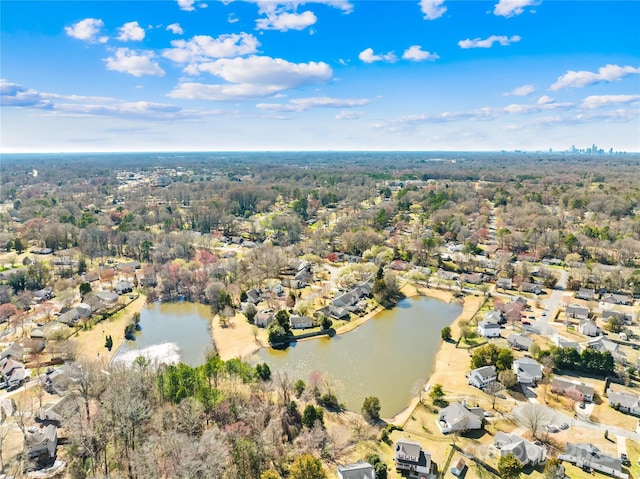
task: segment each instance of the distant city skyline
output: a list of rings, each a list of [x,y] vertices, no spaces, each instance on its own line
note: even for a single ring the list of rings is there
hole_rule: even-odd
[[[522,0],[466,1],[439,0],[385,1],[320,0],[305,2],[261,0],[223,1],[181,0],[117,2],[36,1],[1,1],[1,54],[0,152],[177,151],[561,151],[598,154],[640,152],[640,2]]]

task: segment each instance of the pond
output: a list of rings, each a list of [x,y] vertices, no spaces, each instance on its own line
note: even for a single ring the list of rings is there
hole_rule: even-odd
[[[450,325],[462,311],[462,306],[456,303],[450,304],[431,298],[419,297],[401,300],[393,309],[380,313],[355,330],[339,336],[302,341],[285,351],[264,348],[256,354],[255,361],[268,363],[273,373],[286,370],[290,377],[304,380],[308,385],[310,376],[318,377],[318,372],[348,410],[359,411],[366,396],[376,396],[381,400],[381,417],[390,418],[407,407],[412,397],[416,396],[433,370],[436,354],[440,346],[442,328]]]
[[[140,323],[141,331],[136,331],[136,341],[125,341],[118,351],[113,361],[118,362],[130,363],[137,357],[141,355],[147,357],[152,361],[175,363],[179,361],[194,367],[204,363],[207,353],[213,349],[213,344],[209,321],[211,314],[209,308],[204,305],[181,301],[183,302],[156,302],[146,306],[142,309]]]

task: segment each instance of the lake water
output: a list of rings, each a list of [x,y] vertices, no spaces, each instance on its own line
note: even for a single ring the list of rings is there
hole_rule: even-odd
[[[141,331],[136,332],[136,341],[125,341],[114,358],[114,362],[122,362],[129,363],[141,355],[147,357],[153,361],[172,363],[180,361],[191,366],[197,366],[203,364],[207,354],[213,347],[209,321],[211,316],[210,309],[204,305],[187,302],[157,302],[146,306],[141,312]]]
[[[268,363],[273,373],[286,370],[290,377],[303,380],[308,384],[311,373],[321,372],[324,381],[328,383],[338,398],[348,409],[359,412],[366,396],[377,396],[381,403],[381,417],[390,418],[407,407],[412,397],[416,396],[433,370],[436,354],[440,346],[442,328],[451,324],[462,311],[461,305],[447,303],[431,298],[418,297],[402,300],[393,309],[384,311],[353,331],[340,336],[302,341],[285,351],[281,351],[265,348],[256,353],[256,361]]]

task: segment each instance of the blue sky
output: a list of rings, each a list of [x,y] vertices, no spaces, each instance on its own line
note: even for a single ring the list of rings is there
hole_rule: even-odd
[[[594,143],[606,149],[640,152],[640,2],[526,0],[462,1],[440,0],[384,1],[325,0],[312,2],[188,0],[32,2],[0,1],[1,27],[0,75],[2,82],[0,145],[3,152],[251,150],[528,150],[585,148]]]

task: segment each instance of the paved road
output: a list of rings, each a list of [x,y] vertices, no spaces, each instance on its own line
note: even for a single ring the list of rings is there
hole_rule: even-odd
[[[513,411],[513,415],[519,424],[526,426],[530,422],[526,418],[531,416],[533,410],[530,408],[541,408],[539,412],[533,413],[538,415],[539,420],[538,422],[540,426],[545,427],[549,424],[557,424],[566,423],[573,427],[580,427],[604,432],[608,431],[610,435],[614,435],[632,439],[636,441],[640,441],[640,434],[633,431],[618,427],[594,422],[586,420],[572,418],[563,413],[544,405],[538,404],[538,405],[522,403],[514,407]]]
[[[541,316],[536,323],[535,326],[542,334],[549,336],[554,336],[557,332],[556,328],[548,324],[550,318],[554,317],[561,304],[563,295],[565,294],[566,283],[568,278],[568,274],[565,270],[561,270],[560,277],[553,291],[548,297],[541,300],[541,301],[545,306],[545,316]]]

